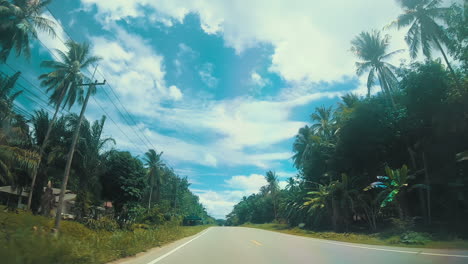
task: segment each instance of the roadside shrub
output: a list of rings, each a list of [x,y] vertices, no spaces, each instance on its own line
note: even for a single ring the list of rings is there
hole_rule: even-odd
[[[114,220],[108,217],[103,217],[97,220],[93,219],[87,219],[85,222],[86,227],[87,227],[94,230],[103,230],[111,232],[115,231],[119,229],[119,224]]]
[[[407,232],[401,235],[400,240],[401,243],[408,244],[416,244],[423,245],[431,241],[431,237],[430,235],[426,233],[414,232],[410,231],[412,232]]]
[[[150,209],[150,210],[143,213],[136,219],[136,222],[145,224],[150,225],[160,225],[167,221],[165,216],[158,207],[155,207]]]
[[[391,218],[390,221],[392,229],[391,227],[391,229],[397,233],[401,233],[406,232],[411,229],[414,228],[414,222],[411,220],[402,220],[398,218]]]

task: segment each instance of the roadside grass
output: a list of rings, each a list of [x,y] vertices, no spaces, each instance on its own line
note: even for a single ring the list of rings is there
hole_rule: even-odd
[[[151,248],[163,245],[168,243],[200,232],[209,226],[198,226],[184,227],[172,222],[149,229],[143,229],[137,228],[132,231],[126,230],[120,230],[112,232],[99,230],[92,230],[79,223],[70,221],[63,221],[59,237],[53,236],[50,231],[53,226],[53,219],[33,215],[27,212],[10,213],[3,211],[4,207],[0,207],[0,259],[2,263],[20,264],[79,263],[105,263],[142,252]]]
[[[353,233],[318,232],[297,228],[291,228],[284,224],[278,224],[274,223],[266,224],[253,224],[250,223],[242,225],[244,227],[255,228],[278,232],[288,234],[314,238],[344,242],[366,244],[373,245],[396,246],[400,247],[419,248],[453,249],[468,249],[468,241],[456,238],[446,239],[439,238],[436,236],[431,237],[426,236],[422,233],[410,232],[402,234],[397,234],[391,231],[371,234]],[[414,236],[415,243],[408,243],[408,237]],[[418,236],[423,236],[423,239],[418,239]]]

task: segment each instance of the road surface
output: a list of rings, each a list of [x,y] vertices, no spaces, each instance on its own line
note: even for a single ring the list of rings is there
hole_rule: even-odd
[[[444,264],[468,264],[468,251],[456,250],[436,250],[390,247],[356,244],[309,238],[250,228],[234,227],[212,227],[197,235],[183,239],[161,248],[157,248],[133,257],[114,262],[120,264],[307,264],[325,264],[329,263],[338,264],[364,264],[368,263],[375,264],[421,264],[425,263]]]

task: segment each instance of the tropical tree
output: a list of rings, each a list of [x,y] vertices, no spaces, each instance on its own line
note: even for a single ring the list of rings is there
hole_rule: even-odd
[[[50,0],[0,0],[0,62],[5,62],[7,59],[12,49],[15,49],[18,57],[23,53],[28,59],[30,56],[30,41],[31,37],[38,39],[38,30],[46,32],[55,37],[55,32],[54,28],[55,24],[52,20],[42,16],[43,9],[52,1]]]
[[[69,41],[65,43],[68,49],[67,53],[57,50],[60,57],[61,61],[43,61],[41,64],[42,67],[50,68],[54,71],[44,74],[39,77],[41,81],[41,85],[47,88],[47,92],[51,92],[49,103],[55,106],[55,111],[51,120],[39,151],[41,158],[47,145],[49,138],[60,108],[68,105],[69,110],[74,105],[79,95],[83,96],[83,89],[82,84],[89,80],[82,71],[101,59],[95,56],[90,55],[89,45],[85,43],[80,44],[73,41]],[[31,191],[28,200],[28,209],[30,207],[37,174],[36,170],[32,176]],[[95,89],[89,89],[88,92],[95,92]]]
[[[81,139],[78,143],[77,150],[77,165],[76,165],[78,173],[79,187],[77,194],[76,202],[79,216],[83,216],[88,214],[90,202],[91,199],[98,200],[100,193],[100,189],[99,176],[104,173],[103,163],[104,157],[107,153],[103,153],[103,150],[109,142],[115,144],[115,140],[112,138],[103,138],[102,135],[106,117],[102,116],[100,120],[95,121],[91,124],[86,120],[83,121],[81,132]],[[70,115],[69,121],[73,130],[77,130],[78,119],[78,115]]]
[[[29,176],[29,172],[36,168],[38,161],[37,153],[25,147],[29,141],[29,128],[24,118],[13,111],[14,101],[23,91],[14,91],[15,84],[20,74],[19,72],[10,77],[6,76],[0,76],[0,182],[6,183],[8,182],[17,189],[20,197],[23,189],[28,183]]]
[[[312,128],[306,125],[305,127],[299,129],[298,133],[295,138],[295,140],[293,144],[293,152],[295,153],[292,158],[294,162],[294,166],[298,169],[304,168],[303,167],[305,162],[310,153],[311,143],[312,137],[314,133]]]
[[[332,106],[328,107],[323,106],[319,107],[316,107],[314,113],[311,114],[311,119],[314,123],[311,127],[315,134],[316,135],[320,136],[327,140],[331,139],[334,133],[334,126]]]
[[[377,31],[373,31],[371,32],[362,32],[351,41],[352,46],[351,51],[354,52],[355,56],[364,61],[355,63],[357,76],[361,76],[364,72],[369,72],[367,82],[368,91],[367,95],[370,96],[372,86],[376,83],[376,79],[378,78],[381,89],[387,96],[394,106],[395,104],[392,94],[396,89],[398,81],[394,73],[395,67],[391,64],[385,61],[397,53],[401,52],[403,50],[398,50],[388,53],[389,39],[388,35],[383,36]]]
[[[333,190],[333,186],[330,184],[318,184],[316,190],[307,192],[308,197],[307,195],[304,199],[306,200],[303,203],[302,207],[306,209],[309,216],[312,216],[314,224],[318,224],[321,220],[327,213],[328,208],[331,206],[331,202]]]
[[[266,188],[267,193],[271,196],[273,203],[274,214],[274,218],[277,219],[278,214],[278,193],[279,191],[278,178],[275,173],[276,172],[270,171],[268,171],[265,176],[265,180],[269,183],[265,186]]]
[[[412,58],[416,58],[420,50],[427,58],[431,58],[432,50],[434,46],[441,52],[446,63],[454,78],[458,83],[458,78],[455,73],[442,46],[444,44],[448,45],[449,42],[444,29],[438,22],[442,22],[447,16],[450,9],[445,7],[440,7],[442,0],[397,0],[404,12],[403,14],[399,15],[396,21],[392,22],[392,25],[396,25],[398,29],[405,27],[410,26],[405,39],[409,47],[410,55]]]
[[[145,153],[144,160],[146,167],[147,165],[148,172],[147,177],[148,175],[148,181],[150,190],[148,202],[148,211],[151,207],[153,189],[157,188],[156,189],[156,201],[158,204],[160,200],[161,186],[164,179],[164,172],[162,168],[165,165],[161,159],[163,152],[157,153],[154,149],[150,149],[149,151]]]
[[[23,92],[21,91],[14,92],[15,85],[21,73],[18,72],[11,76],[3,75],[5,76],[0,76],[0,122],[2,123],[11,119],[14,114],[13,110],[14,100]]]
[[[72,163],[75,151],[76,145],[78,141],[81,125],[84,119],[84,115],[91,95],[94,95],[96,92],[96,88],[97,82],[92,84],[87,84],[83,85],[88,87],[85,98],[83,100],[84,90],[80,90],[79,100],[82,106],[78,122],[77,127],[74,132],[69,152],[67,156],[67,160],[62,182],[57,211],[55,222],[55,228],[58,230],[60,226],[61,216],[61,212],[63,208],[64,198]],[[86,44],[78,44],[77,51],[84,53],[88,53],[90,47]],[[97,57],[93,57],[97,59],[96,61],[100,59]],[[83,57],[87,57],[87,55]]]
[[[377,188],[383,189],[385,195],[380,205],[381,208],[387,207],[389,204],[396,203],[401,220],[406,217],[405,212],[406,200],[406,193],[408,185],[408,169],[406,165],[403,165],[401,169],[392,170],[388,166],[385,168],[386,176],[377,176],[378,181],[372,183],[363,190],[368,191],[372,189]]]

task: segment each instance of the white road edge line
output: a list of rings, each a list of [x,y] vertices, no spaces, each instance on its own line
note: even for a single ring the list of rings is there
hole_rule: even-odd
[[[197,239],[205,234],[210,230],[208,229],[202,233],[194,238],[188,241],[172,250],[152,261],[147,263],[148,264],[154,264],[162,260],[170,255],[176,251],[180,249],[191,242]]]
[[[427,255],[436,256],[451,257],[468,258],[468,255],[461,255],[445,254],[435,253],[416,251],[411,251],[395,250],[379,248],[368,247],[355,245],[352,245],[344,243],[338,243],[326,241],[325,243],[327,243],[337,245],[352,247],[365,249],[383,251],[400,253],[413,254]]]
[[[468,258],[468,255],[445,254],[439,253],[434,253],[419,251],[396,250],[380,248],[362,246],[349,244],[350,243],[343,243],[327,241],[326,239],[322,239],[309,237],[298,236],[290,234],[284,234],[287,235],[306,240],[310,240],[310,239],[324,243],[350,247],[366,249],[371,250],[383,251],[400,253],[411,254],[429,255],[431,256],[452,257],[464,258]],[[283,233],[276,232],[275,233],[281,234]],[[274,231],[270,231],[268,232],[272,232]]]

